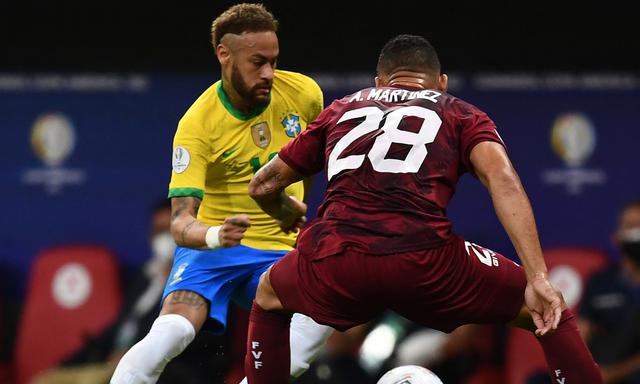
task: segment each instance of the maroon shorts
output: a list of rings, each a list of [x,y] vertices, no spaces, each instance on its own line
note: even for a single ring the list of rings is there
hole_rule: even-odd
[[[374,256],[348,250],[343,253],[312,261],[304,257],[304,249],[294,250],[278,261],[271,269],[270,280],[277,295],[287,310],[308,315],[318,322],[342,331],[371,320],[389,308],[410,320],[441,331],[450,332],[461,325],[469,323],[485,323],[508,322],[518,314],[523,302],[526,283],[525,273],[521,267],[505,257],[490,250],[456,237],[440,248],[380,256]]]

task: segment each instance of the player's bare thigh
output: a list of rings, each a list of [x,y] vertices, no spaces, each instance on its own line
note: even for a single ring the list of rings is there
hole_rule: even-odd
[[[271,285],[270,281],[270,277],[271,267],[261,275],[258,286],[255,299],[256,303],[263,309],[269,311],[274,311],[283,310],[283,306],[280,300],[277,296]]]
[[[197,333],[202,327],[207,318],[209,310],[209,304],[202,296],[192,291],[186,290],[178,290],[169,294],[165,299],[163,303],[160,315],[173,314],[178,314],[188,319],[192,324]]]

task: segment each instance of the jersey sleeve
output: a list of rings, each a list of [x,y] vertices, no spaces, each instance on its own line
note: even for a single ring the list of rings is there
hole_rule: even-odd
[[[330,112],[329,108],[327,108],[299,135],[280,150],[278,157],[294,170],[304,176],[309,176],[319,172],[324,168],[325,160],[326,136],[326,132],[329,121]]]
[[[481,142],[488,141],[496,142],[504,146],[505,145],[497,131],[495,123],[489,118],[487,114],[472,106],[467,105],[461,119],[462,123],[462,127],[460,140],[461,146],[461,163],[465,171],[473,172],[473,167],[470,160],[470,155],[473,148]]]
[[[207,136],[203,127],[184,117],[179,123],[173,142],[172,173],[168,197],[177,197],[192,196],[202,199],[204,195],[206,174],[209,154],[211,153],[210,146],[206,140]]]

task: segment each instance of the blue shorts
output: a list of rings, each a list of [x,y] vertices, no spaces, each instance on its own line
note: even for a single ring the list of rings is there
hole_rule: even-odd
[[[184,290],[196,292],[209,302],[209,317],[202,329],[217,334],[222,334],[226,330],[228,306],[231,301],[247,309],[251,308],[261,274],[265,271],[276,261],[289,251],[275,251],[261,250],[240,245],[234,247],[211,250],[197,250],[181,247],[177,247],[174,257],[173,267],[164,290],[162,301],[173,291]]]

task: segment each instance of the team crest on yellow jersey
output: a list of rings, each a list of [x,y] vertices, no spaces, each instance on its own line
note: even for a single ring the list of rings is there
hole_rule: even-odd
[[[301,131],[301,126],[299,116],[293,114],[289,114],[283,118],[281,122],[284,127],[285,133],[290,137],[295,138]]]
[[[251,131],[254,144],[261,148],[266,148],[269,144],[271,139],[270,130],[267,122],[261,122],[251,127]]]

